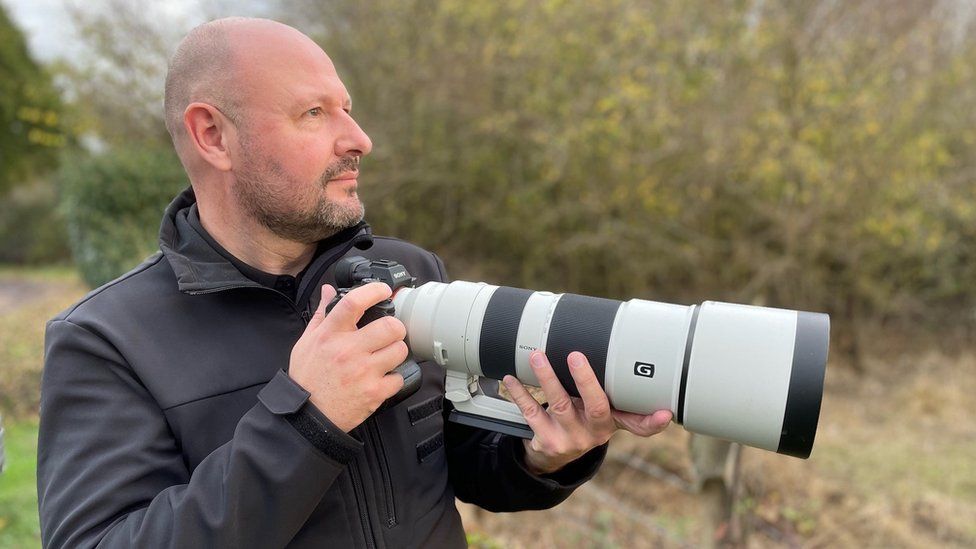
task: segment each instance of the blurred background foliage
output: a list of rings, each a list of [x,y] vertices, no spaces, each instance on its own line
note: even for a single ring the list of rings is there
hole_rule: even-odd
[[[157,247],[161,211],[179,191],[187,186],[187,178],[174,151],[164,148],[119,146],[109,154],[87,156],[77,153],[67,157],[55,179],[61,191],[61,205],[68,231],[68,238],[74,261],[84,280],[94,287],[114,278],[132,268],[134,262],[153,252]]]
[[[371,220],[383,231],[406,235],[465,263],[488,267],[498,280],[619,297],[638,295],[690,301],[704,297],[828,310],[842,317],[874,316],[946,318],[945,313],[966,313],[973,305],[972,186],[976,126],[973,122],[973,40],[966,34],[953,41],[942,17],[923,2],[878,11],[874,2],[721,2],[573,2],[553,1],[473,4],[467,2],[295,3],[306,19],[316,8],[324,28],[316,35],[335,58],[357,102],[356,111],[377,144],[366,177]]]
[[[972,199],[976,145],[976,41],[949,2],[885,4],[866,1],[583,2],[560,0],[489,2],[394,0],[367,2],[288,0],[267,9],[308,33],[331,54],[355,100],[356,115],[376,145],[364,168],[362,196],[376,231],[408,238],[443,254],[456,276],[477,276],[500,283],[617,297],[640,296],[688,303],[706,298],[829,311],[841,325],[875,322],[938,327],[972,323],[976,292],[976,204]],[[88,147],[64,145],[60,171],[48,178],[59,196],[75,260],[93,285],[110,279],[153,249],[157,219],[169,196],[183,183],[162,122],[160,105],[166,58],[186,28],[159,24],[160,14],[129,2],[113,0],[99,8],[72,9],[87,52],[79,62],[54,66],[64,86],[66,107]],[[28,58],[18,76],[26,86],[43,74]],[[32,175],[53,164],[47,147],[36,150]],[[28,240],[7,228],[0,250]],[[35,191],[22,208],[35,208],[51,191]],[[31,261],[45,254],[7,252],[5,259]]]
[[[32,174],[45,168],[56,159],[57,151],[66,144],[67,139],[62,126],[62,102],[48,72],[31,58],[23,35],[10,19],[4,10],[0,7],[0,196],[18,183],[26,182]]]

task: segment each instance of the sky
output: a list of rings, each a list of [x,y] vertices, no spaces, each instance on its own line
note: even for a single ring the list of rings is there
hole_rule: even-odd
[[[98,9],[110,4],[109,0],[0,0],[0,3],[28,38],[28,44],[35,59],[42,62],[48,62],[60,57],[70,59],[80,48],[80,41],[65,7],[69,2],[73,5],[84,5],[93,9]],[[207,14],[202,13],[200,0],[169,0],[151,3],[138,0],[121,0],[149,7],[160,16],[156,19],[160,24],[190,27],[212,18],[213,14],[262,15],[264,0],[213,0],[206,2]]]
[[[14,21],[26,35],[31,52],[35,59],[46,62],[60,56],[66,56],[71,50],[71,43],[77,43],[77,39],[69,19],[63,8],[64,0],[0,0],[0,2]]]

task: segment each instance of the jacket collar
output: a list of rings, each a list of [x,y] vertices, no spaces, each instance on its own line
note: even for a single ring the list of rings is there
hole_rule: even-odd
[[[177,196],[166,209],[160,226],[159,241],[160,249],[173,268],[180,291],[189,294],[211,293],[227,289],[245,287],[262,287],[258,283],[246,277],[230,262],[216,250],[195,230],[187,219],[187,213],[196,200],[193,190],[188,187]],[[372,245],[371,229],[364,220],[356,225],[343,230],[322,242],[319,249],[343,251],[355,247],[365,250]],[[327,251],[312,262],[318,263],[325,258],[338,258],[335,251]]]

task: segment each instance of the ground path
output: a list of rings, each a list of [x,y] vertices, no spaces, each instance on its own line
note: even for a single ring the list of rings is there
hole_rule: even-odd
[[[59,286],[63,286],[64,282],[11,277],[12,278],[0,278],[0,312],[9,312],[51,294]]]

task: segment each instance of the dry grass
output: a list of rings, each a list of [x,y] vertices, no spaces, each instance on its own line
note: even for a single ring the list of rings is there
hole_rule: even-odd
[[[40,377],[43,363],[43,340],[46,321],[82,296],[87,291],[74,272],[62,269],[22,269],[0,268],[0,412],[7,418],[36,416],[39,400]]]
[[[866,374],[858,376],[842,364],[830,364],[817,444],[810,459],[805,461],[753,449],[744,450],[742,472],[745,493],[737,505],[747,531],[747,547],[976,547],[976,392],[976,350],[946,353],[930,348],[905,354],[879,350],[868,362]],[[702,531],[698,498],[687,488],[692,474],[686,450],[688,434],[674,425],[665,433],[648,441],[618,434],[610,448],[616,459],[608,461],[592,483],[583,486],[563,505],[545,512],[495,516],[464,505],[463,514],[468,530],[498,546],[518,548],[557,547],[699,547],[711,533]],[[633,454],[651,465],[637,468],[625,464]]]

